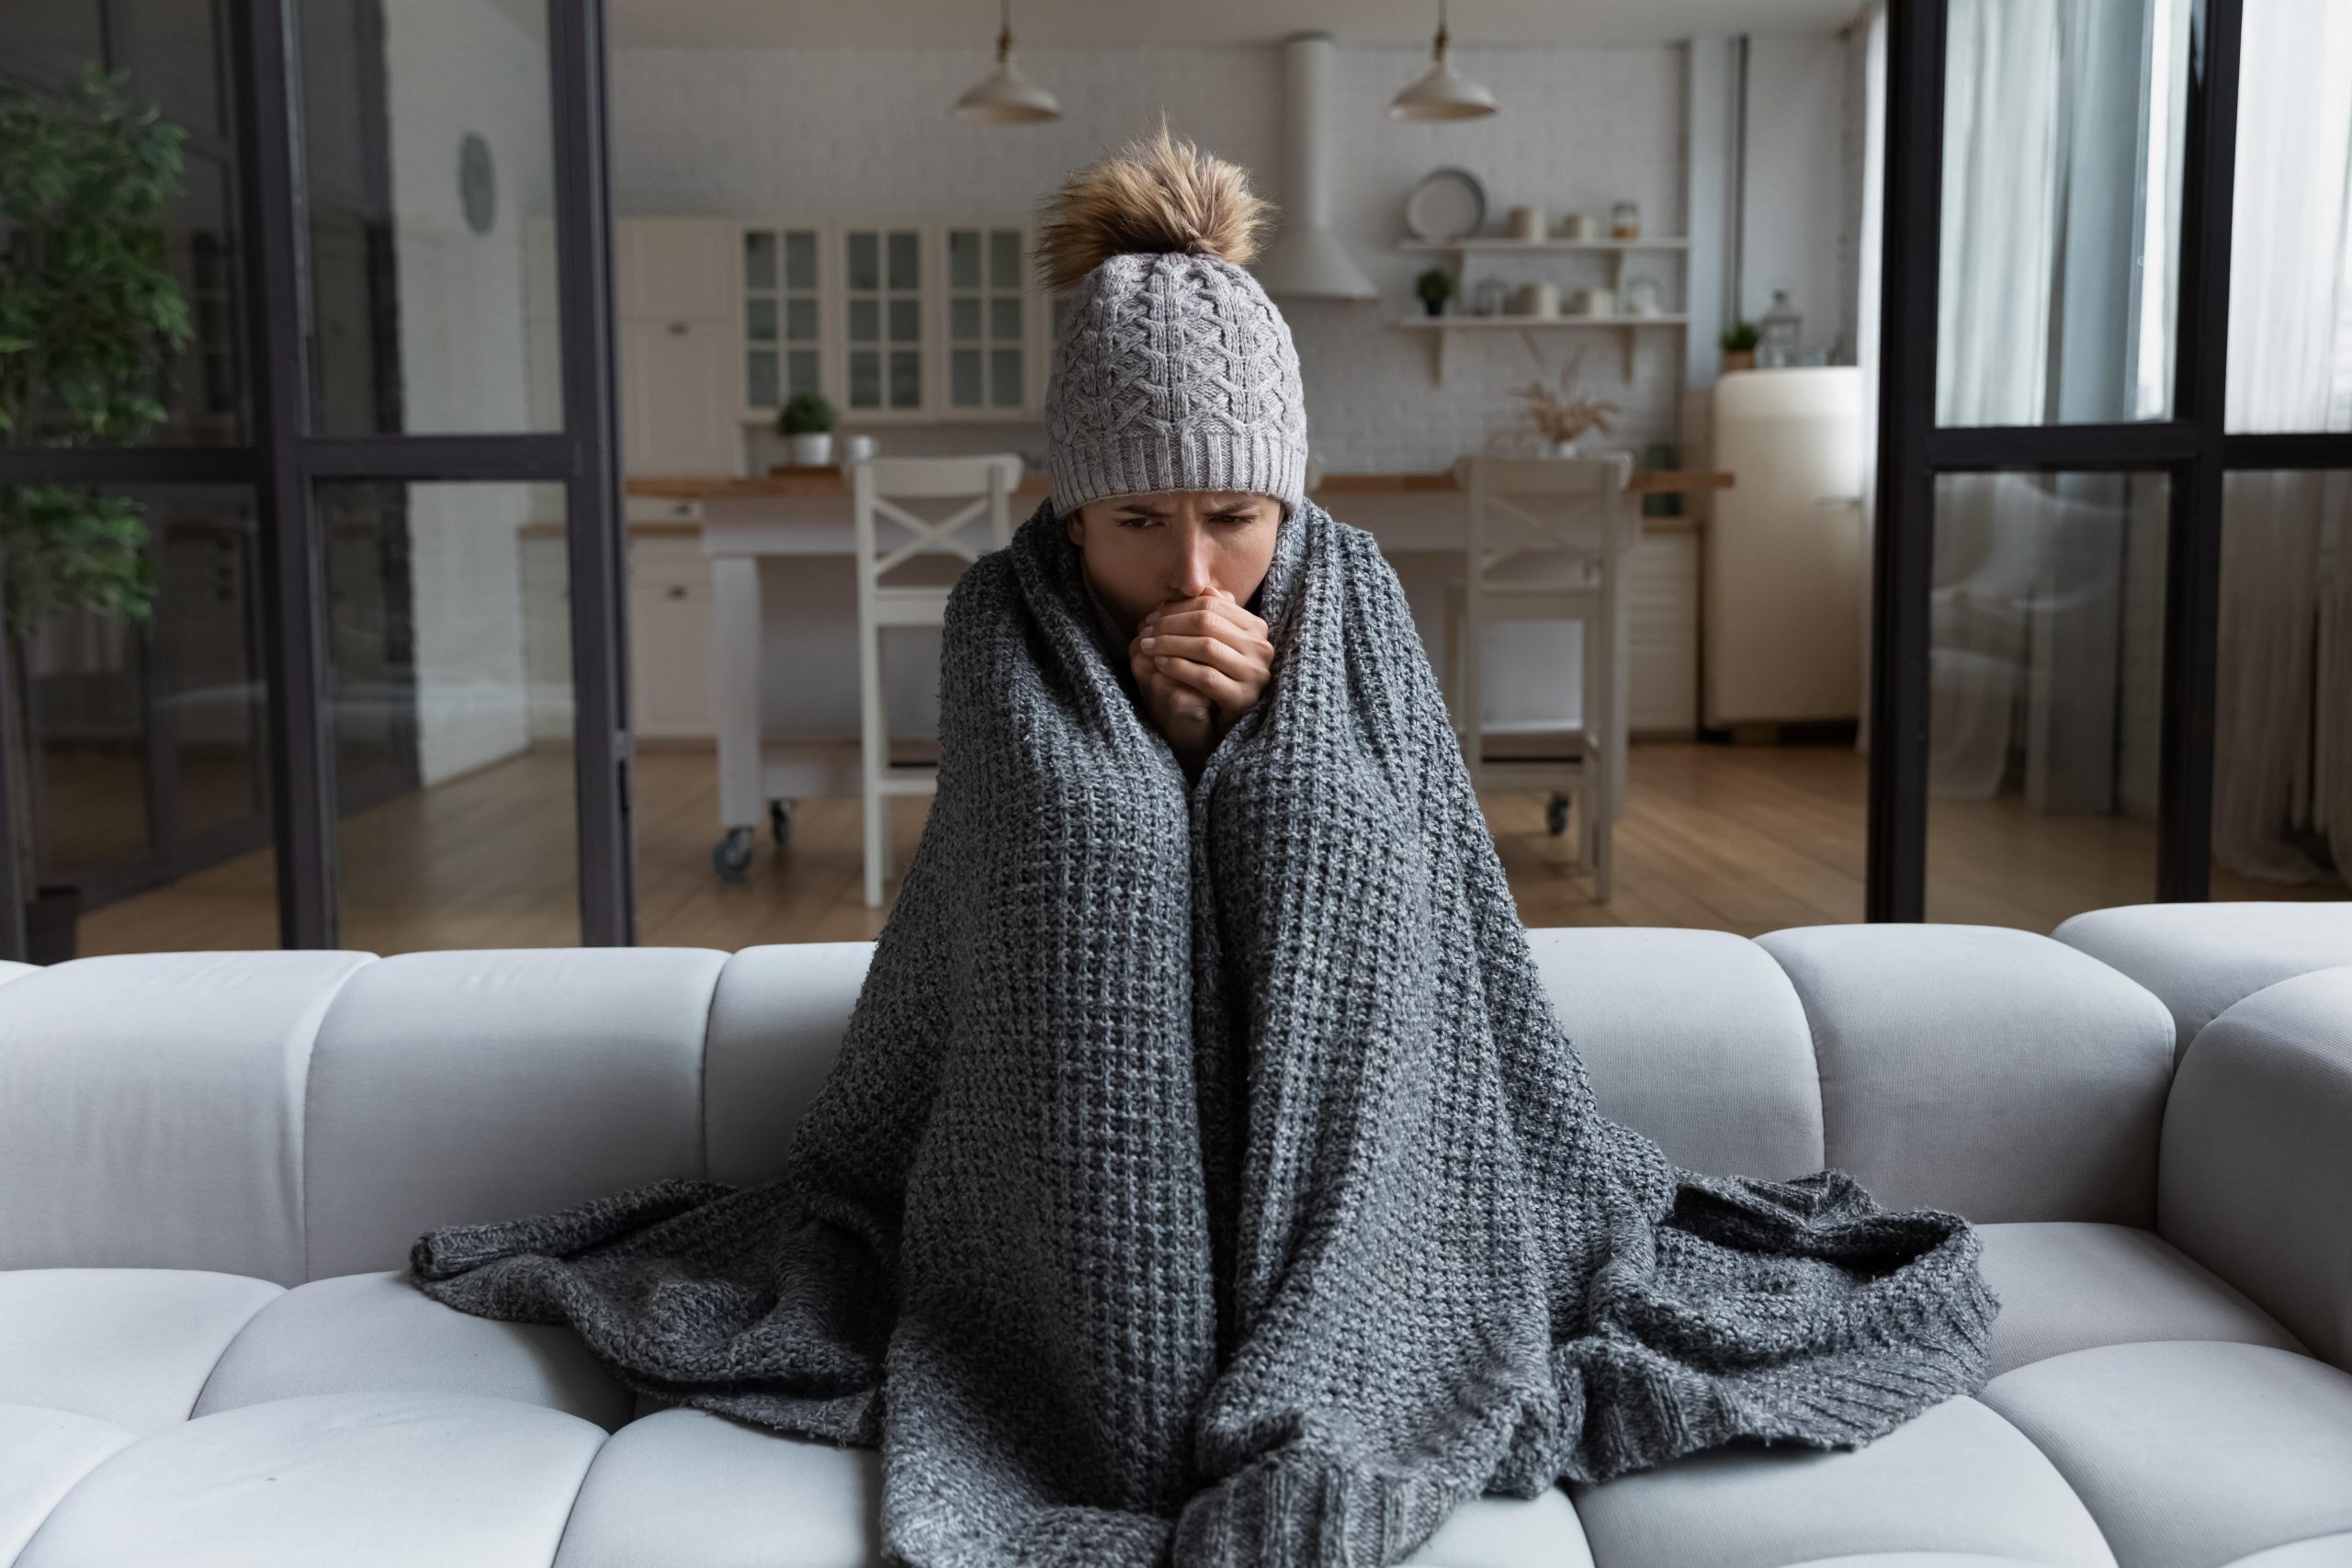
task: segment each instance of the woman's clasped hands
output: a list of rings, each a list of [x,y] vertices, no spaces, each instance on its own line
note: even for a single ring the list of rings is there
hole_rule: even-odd
[[[1193,773],[1236,720],[1258,702],[1271,679],[1273,652],[1266,623],[1220,588],[1204,594],[1161,604],[1148,614],[1129,644],[1130,665],[1151,721],[1166,739],[1188,774]]]

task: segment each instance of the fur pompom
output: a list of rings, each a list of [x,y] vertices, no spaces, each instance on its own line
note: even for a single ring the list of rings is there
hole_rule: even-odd
[[[1069,288],[1110,256],[1127,253],[1206,254],[1245,266],[1255,257],[1275,209],[1250,190],[1246,170],[1171,136],[1164,118],[1157,132],[1077,171],[1052,198],[1039,233],[1038,256],[1043,280],[1051,290]]]

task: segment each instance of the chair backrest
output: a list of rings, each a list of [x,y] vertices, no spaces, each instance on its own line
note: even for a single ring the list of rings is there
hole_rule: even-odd
[[[974,456],[874,457],[849,464],[861,584],[876,583],[912,558],[930,554],[956,556],[968,565],[987,549],[1006,547],[1012,539],[1011,497],[1024,467],[1019,454],[998,453]],[[964,501],[964,504],[935,517],[924,516],[900,501]],[[887,520],[906,536],[885,547],[881,525]],[[975,541],[970,525],[985,517],[988,528],[987,543]]]
[[[1482,581],[1497,562],[1533,552],[1558,553],[1604,566],[1633,542],[1626,536],[1635,525],[1626,490],[1634,467],[1628,453],[1597,457],[1558,458],[1466,456],[1457,460],[1454,478],[1469,497],[1468,557],[1472,582]]]

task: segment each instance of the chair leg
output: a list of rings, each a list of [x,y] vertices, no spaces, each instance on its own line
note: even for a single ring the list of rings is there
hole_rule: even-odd
[[[889,857],[887,802],[880,790],[881,773],[887,760],[887,738],[880,687],[878,628],[869,621],[860,627],[861,706],[861,763],[864,828],[864,891],[866,906],[875,908],[881,904],[884,874]]]

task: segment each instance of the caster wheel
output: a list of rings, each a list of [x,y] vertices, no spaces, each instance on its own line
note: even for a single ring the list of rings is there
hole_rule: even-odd
[[[740,882],[745,878],[752,858],[752,829],[735,829],[730,830],[715,844],[712,853],[713,869],[722,880]]]
[[[1559,836],[1565,833],[1569,820],[1569,802],[1564,795],[1554,795],[1547,805],[1546,815],[1547,831],[1554,836]]]
[[[773,842],[780,848],[789,841],[791,834],[791,818],[786,801],[777,800],[769,803],[769,828]]]

